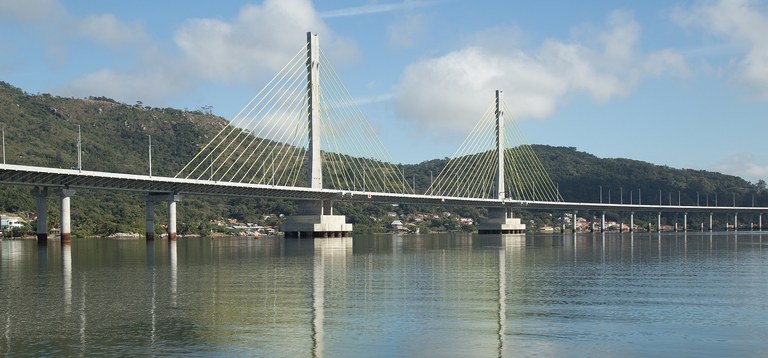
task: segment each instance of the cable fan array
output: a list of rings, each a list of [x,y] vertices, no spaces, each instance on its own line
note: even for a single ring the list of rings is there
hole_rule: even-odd
[[[308,186],[307,161],[309,138],[309,125],[307,49],[306,45],[270,80],[268,84],[189,161],[175,177],[243,183],[253,183],[286,186]],[[344,86],[322,50],[319,57],[319,129],[323,168],[324,188],[394,193],[414,193],[403,177],[403,173],[393,164],[390,156]]]
[[[402,170],[392,163],[392,159],[382,142],[378,139],[372,126],[366,119],[345,87],[321,49],[320,54],[320,66],[325,65],[320,84],[321,135],[322,145],[325,150],[323,154],[325,187],[331,189],[394,193],[415,193],[405,179]]]
[[[426,192],[427,195],[479,198],[497,198],[495,183],[499,165],[497,156],[495,102],[488,109],[474,127],[451,159]],[[539,201],[563,201],[562,197],[530,145],[529,146],[515,120],[505,120],[504,163],[505,195],[511,199]],[[503,110],[507,113],[511,113],[504,103]]]

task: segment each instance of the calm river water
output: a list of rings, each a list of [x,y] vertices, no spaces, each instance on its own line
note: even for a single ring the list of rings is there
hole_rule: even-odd
[[[102,239],[77,240],[67,247],[52,240],[47,248],[38,248],[35,241],[3,241],[0,274],[0,353],[16,356],[109,356],[164,355],[187,356],[353,357],[434,356],[482,357],[505,356],[768,356],[768,234],[740,233],[600,235],[502,236],[438,235],[414,236],[370,236],[341,239],[287,240],[272,238],[186,238],[176,242]]]

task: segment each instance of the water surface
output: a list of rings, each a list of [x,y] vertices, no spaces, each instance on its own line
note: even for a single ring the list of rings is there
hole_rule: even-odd
[[[285,240],[274,238],[186,238],[176,242],[96,239],[76,240],[66,247],[52,240],[46,249],[38,247],[35,241],[3,241],[0,271],[0,353],[16,356],[127,356],[142,355],[213,356],[232,355],[288,357],[306,356],[349,357],[436,356],[765,356],[768,352],[768,286],[766,262],[768,237],[756,232],[728,233],[502,236],[452,235],[384,236],[306,240]]]

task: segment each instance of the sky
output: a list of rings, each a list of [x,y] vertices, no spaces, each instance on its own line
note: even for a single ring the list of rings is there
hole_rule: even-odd
[[[204,107],[225,118],[232,118],[306,42],[306,32],[318,33],[323,50],[396,162],[411,163],[452,156],[470,129],[493,102],[495,89],[503,90],[506,103],[531,144],[574,147],[602,158],[629,158],[677,168],[712,170],[744,177],[753,182],[768,178],[768,2],[755,0],[637,1],[560,1],[402,0],[382,1],[348,0],[182,1],[0,0],[0,79],[31,93],[47,93],[68,97],[106,96],[125,103],[196,110]]]

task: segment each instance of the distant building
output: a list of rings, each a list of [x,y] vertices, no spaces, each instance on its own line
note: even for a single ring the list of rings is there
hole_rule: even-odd
[[[403,228],[403,224],[401,220],[395,220],[391,222],[390,226],[394,229],[398,230],[402,230]]]
[[[3,216],[1,217],[0,218],[0,228],[5,229],[21,228],[24,227],[25,223],[20,217],[12,216]]]

